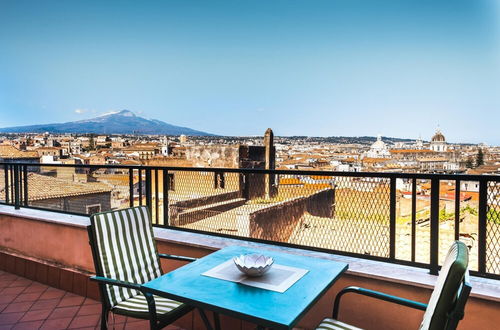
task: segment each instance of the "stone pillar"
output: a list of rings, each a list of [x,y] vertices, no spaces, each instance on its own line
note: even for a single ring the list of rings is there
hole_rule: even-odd
[[[265,133],[264,137],[265,155],[265,169],[275,170],[275,150],[273,141],[274,139],[274,135],[272,129],[268,128]],[[273,198],[276,194],[275,175],[265,175],[265,195],[266,199]]]

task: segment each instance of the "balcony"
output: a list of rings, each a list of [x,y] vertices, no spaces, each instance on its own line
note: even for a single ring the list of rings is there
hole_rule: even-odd
[[[160,252],[165,252],[200,257],[222,247],[235,244],[282,250],[292,253],[347,262],[350,269],[301,321],[299,327],[310,329],[323,317],[330,314],[334,295],[341,288],[348,285],[359,285],[424,302],[428,299],[448,245],[455,239],[463,240],[470,247],[473,290],[460,329],[493,328],[500,320],[495,312],[500,306],[498,283],[500,276],[500,178],[492,176],[329,172],[123,166],[0,164],[0,234],[1,269],[94,300],[99,299],[95,285],[87,280],[94,269],[85,231],[89,213],[137,205],[147,205],[151,211]],[[340,319],[368,329],[376,324],[385,328],[417,328],[423,313],[371,303],[368,298],[352,300],[347,296]],[[252,326],[238,320],[223,318],[223,329],[245,329]],[[176,325],[186,329],[202,327],[201,321],[194,315]],[[166,271],[179,267],[183,263],[171,261],[162,265]],[[362,315],[355,310],[364,310]]]

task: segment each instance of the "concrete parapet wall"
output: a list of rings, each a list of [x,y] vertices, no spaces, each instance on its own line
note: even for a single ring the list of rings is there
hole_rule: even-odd
[[[240,227],[252,238],[280,241],[287,243],[295,228],[299,223],[304,214],[308,213],[320,217],[333,217],[334,189],[325,189],[308,196],[296,198],[278,203],[251,213],[247,215],[239,215],[238,220]]]
[[[170,220],[170,224],[174,226],[181,226],[196,222],[203,219],[210,217],[216,216],[224,212],[226,212],[245,204],[246,200],[241,198],[237,198],[230,200],[226,201],[208,205],[192,209],[188,209],[182,212],[178,213],[177,217]]]
[[[233,199],[240,198],[242,193],[239,191],[230,192],[218,194],[185,200],[176,202],[171,204],[169,208],[179,208],[183,209],[188,208],[193,208],[216,203]]]
[[[174,226],[182,225],[209,217],[214,215],[214,213],[209,211],[217,211],[222,212],[241,205],[244,204],[244,200],[240,201],[241,193],[240,191],[231,191],[233,192],[224,193],[186,200],[176,202],[169,205],[169,223]],[[216,205],[231,201],[232,200],[238,200],[238,203],[234,204]],[[213,204],[213,208],[209,206]],[[207,206],[205,209],[202,207]]]
[[[15,216],[0,214],[0,269],[12,273],[56,287],[96,299],[98,295],[96,282],[88,281],[89,272],[93,272],[93,264],[85,227],[62,224]],[[423,312],[410,308],[376,300],[372,298],[348,294],[342,300],[339,317],[340,320],[365,329],[417,329],[423,317]],[[430,300],[431,289],[408,283],[400,283],[382,279],[358,272],[350,272],[342,275],[338,280],[314,305],[301,319],[296,327],[307,330],[315,328],[324,317],[331,317],[333,301],[339,290],[346,286],[359,286],[426,303]],[[457,329],[497,329],[500,322],[500,302],[478,297],[470,297],[466,305],[464,318],[460,323]],[[187,243],[171,242],[157,239],[159,252],[196,257],[202,257],[211,253],[216,249]],[[202,330],[206,328],[195,310],[174,323],[187,330]],[[240,330],[255,329],[255,325],[229,316],[221,315],[221,323],[222,329]],[[163,270],[167,272],[183,266],[185,262],[161,259]]]

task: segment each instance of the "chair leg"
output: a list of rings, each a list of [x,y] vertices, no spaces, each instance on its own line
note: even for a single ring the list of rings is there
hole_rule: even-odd
[[[159,329],[157,322],[154,319],[150,318],[150,329],[154,330]]]
[[[103,303],[102,307],[101,320],[101,330],[107,330],[108,328],[107,326],[108,322],[108,318],[109,312]]]

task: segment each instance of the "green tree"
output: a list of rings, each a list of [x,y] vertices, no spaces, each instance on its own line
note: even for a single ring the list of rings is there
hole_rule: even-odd
[[[484,155],[482,149],[483,148],[478,148],[478,152],[476,156],[476,167],[483,165],[484,165]]]
[[[94,136],[95,135],[91,134],[89,140],[89,150],[95,150],[95,143]]]
[[[473,161],[472,157],[468,157],[468,158],[465,164],[466,168],[473,168]]]

